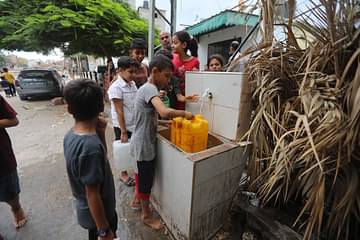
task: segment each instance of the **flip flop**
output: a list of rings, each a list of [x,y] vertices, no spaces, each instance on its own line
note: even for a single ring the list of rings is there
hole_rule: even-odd
[[[127,181],[123,181],[120,177],[120,181],[124,183],[125,185],[130,187],[135,186],[135,181],[132,177],[128,177],[128,180]]]
[[[19,229],[23,227],[27,222],[27,218],[25,216],[25,218],[21,220],[14,223],[16,229]]]

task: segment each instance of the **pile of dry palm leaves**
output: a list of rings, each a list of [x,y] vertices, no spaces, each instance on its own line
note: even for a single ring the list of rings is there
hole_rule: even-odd
[[[286,22],[287,40],[283,42],[273,40],[273,29],[265,26],[273,26],[275,1],[262,0],[263,19],[265,28],[262,47],[253,51],[246,68],[252,89],[253,104],[255,113],[247,136],[253,143],[253,156],[249,164],[252,190],[257,191],[263,203],[274,203],[284,205],[293,200],[300,202],[303,208],[294,224],[303,234],[305,239],[317,238],[332,239],[360,239],[360,47],[360,29],[355,27],[355,23],[360,17],[360,2],[352,0],[321,0],[317,3],[311,2],[309,10],[299,16],[293,22],[295,1],[289,1],[289,18]],[[294,25],[309,36],[309,45],[305,50],[300,48],[292,30]]]

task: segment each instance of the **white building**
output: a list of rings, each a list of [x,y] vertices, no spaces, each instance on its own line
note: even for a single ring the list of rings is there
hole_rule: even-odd
[[[156,10],[155,12],[155,26],[161,31],[169,31],[170,28],[167,23],[160,15]],[[150,15],[149,2],[148,0],[144,0],[142,6],[138,7],[138,10],[137,10],[140,16],[145,19],[148,20]],[[160,13],[164,16],[166,16],[166,10],[163,10],[159,9]]]
[[[222,55],[226,62],[229,57],[228,50],[229,52],[229,47],[232,41],[236,40],[241,43],[258,21],[259,16],[230,10],[225,10],[215,15],[200,22],[185,29],[189,33],[196,38],[199,44],[198,55],[200,63],[200,70],[204,70],[208,57],[214,54],[218,54]]]

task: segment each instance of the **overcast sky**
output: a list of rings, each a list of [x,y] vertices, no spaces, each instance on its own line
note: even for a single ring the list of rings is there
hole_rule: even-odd
[[[177,20],[178,30],[185,27],[179,26],[179,24],[191,25],[202,19],[204,19],[216,14],[226,9],[232,8],[238,4],[239,0],[177,0]],[[157,8],[166,10],[169,18],[170,14],[170,0],[154,0]],[[141,6],[144,0],[136,0],[137,6]]]

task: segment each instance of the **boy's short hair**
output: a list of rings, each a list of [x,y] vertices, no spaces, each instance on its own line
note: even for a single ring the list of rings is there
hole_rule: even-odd
[[[117,63],[117,67],[123,69],[127,69],[132,67],[136,67],[136,68],[140,67],[140,65],[137,61],[133,59],[128,56],[122,56],[118,59]]]
[[[64,93],[64,97],[69,107],[70,112],[76,120],[80,120],[81,121],[94,119],[96,117],[104,110],[103,96],[101,88],[93,81],[88,79],[78,79],[69,82],[65,87]]]
[[[3,70],[4,72],[8,72],[8,68],[4,67]]]
[[[144,49],[145,51],[146,47],[146,43],[144,39],[140,38],[134,38],[131,43],[130,45],[130,49]]]
[[[173,72],[174,68],[173,64],[169,58],[163,55],[156,55],[152,60],[149,65],[149,71],[151,72],[154,67],[155,67],[161,71],[167,69],[171,69]]]

